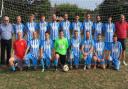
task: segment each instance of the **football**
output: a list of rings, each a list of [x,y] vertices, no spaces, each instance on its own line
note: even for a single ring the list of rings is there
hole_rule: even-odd
[[[65,72],[69,71],[69,69],[68,65],[64,65],[63,68],[64,73]]]

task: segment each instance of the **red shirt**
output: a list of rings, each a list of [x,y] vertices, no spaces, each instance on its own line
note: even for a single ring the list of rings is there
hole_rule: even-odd
[[[118,38],[122,39],[126,39],[127,37],[128,25],[128,24],[125,20],[125,22],[122,22],[118,21],[118,23],[117,21],[115,25],[116,29],[116,33],[118,37]]]
[[[18,39],[14,41],[13,46],[14,52],[16,57],[20,59],[24,59],[22,58],[24,57],[27,46],[27,45],[26,41],[22,39],[23,40],[18,40]]]

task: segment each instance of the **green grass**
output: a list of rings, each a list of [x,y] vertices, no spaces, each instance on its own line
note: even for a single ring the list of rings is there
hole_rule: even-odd
[[[93,69],[85,71],[81,70],[83,69],[76,70],[72,70],[68,72],[64,72],[60,71],[61,70],[55,72],[51,70],[47,71],[46,70],[43,74],[40,70],[36,71],[24,71],[22,72],[18,71],[14,73],[12,73],[7,70],[1,70],[0,73],[0,89],[128,89],[128,70],[126,67],[122,66],[120,71],[116,71],[111,69],[107,69],[105,70],[99,69],[93,70]]]

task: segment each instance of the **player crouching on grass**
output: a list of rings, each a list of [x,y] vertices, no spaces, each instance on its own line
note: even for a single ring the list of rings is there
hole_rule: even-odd
[[[9,61],[12,71],[16,72],[14,71],[16,71],[15,64],[18,63],[17,67],[20,69],[21,72],[23,68],[23,60],[27,46],[27,44],[25,40],[23,39],[22,38],[22,33],[20,32],[18,32],[17,37],[18,35],[18,39],[14,41],[13,45],[13,49],[11,59],[10,57]]]
[[[100,67],[104,69],[105,69],[105,64],[104,55],[104,51],[105,45],[103,41],[102,42],[102,38],[101,34],[98,34],[97,39],[97,41],[94,45],[94,52],[92,65],[94,65],[94,69],[96,69],[96,67]]]
[[[82,49],[81,47],[84,61],[84,70],[86,70],[86,68],[89,69],[91,68],[91,65],[93,52],[94,41],[90,38],[90,32],[88,31],[86,31],[86,38],[83,40],[82,45]]]
[[[120,42],[118,41],[117,40],[117,36],[115,33],[113,37],[113,43],[112,41],[110,53],[109,60],[111,59],[113,68],[116,70],[119,70],[120,68],[120,61],[122,53],[122,46]]]
[[[79,36],[78,38],[78,31],[76,30],[74,30],[74,35],[71,40],[71,47],[70,60],[70,69],[72,69],[72,65],[74,65],[76,69],[78,69],[80,60],[80,46],[81,40]]]
[[[34,64],[32,65],[34,68],[35,71],[37,67],[37,62],[40,56],[40,45],[41,45],[40,40],[38,39],[38,33],[36,31],[33,32],[33,39],[28,42],[28,46],[27,46],[27,49],[25,53],[25,56],[24,59],[25,59],[25,62],[28,68],[30,68],[31,65],[30,65],[30,61],[32,61],[32,64]],[[30,50],[30,51],[29,50]],[[28,51],[29,51],[29,52]]]
[[[42,72],[44,72],[44,63],[47,70],[48,68],[49,70],[51,62],[52,58],[53,50],[53,43],[49,36],[50,35],[48,31],[46,31],[45,34],[45,40],[44,40],[42,45],[41,46],[41,62],[42,68]]]

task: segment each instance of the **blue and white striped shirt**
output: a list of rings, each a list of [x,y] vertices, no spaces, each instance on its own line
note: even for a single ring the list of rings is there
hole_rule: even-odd
[[[43,50],[43,58],[50,58],[51,60],[52,54],[52,50],[54,46],[53,47],[53,43],[52,40],[44,40],[42,46],[41,47]]]
[[[68,39],[69,41],[70,37],[70,35],[71,23],[67,20],[65,20],[61,22],[60,25],[61,29],[63,29],[64,33],[64,37]]]
[[[20,24],[15,23],[17,24],[14,24],[14,32],[16,36],[16,40],[17,39],[17,35],[19,31],[20,32],[22,33],[23,36],[24,34],[25,28],[24,24],[20,23]]]
[[[30,48],[30,52],[34,57],[38,57],[39,55],[39,49],[41,45],[41,43],[39,39],[32,39],[32,40],[28,42],[28,47]]]
[[[33,23],[27,22],[26,24],[26,28],[27,32],[26,30],[27,34],[27,41],[28,41],[32,40],[33,36],[33,32],[37,30],[38,29],[37,24],[38,23],[32,22]]]
[[[93,22],[91,21],[84,20],[83,23],[83,27],[84,35],[84,39],[86,39],[86,31],[89,31],[90,32],[90,36],[92,40],[92,32],[93,26]]]
[[[81,39],[79,38],[74,38],[74,36],[71,40],[71,50],[73,55],[77,57],[80,56],[80,49]]]
[[[111,48],[111,55],[112,59],[117,60],[119,59],[120,55],[122,52],[122,47],[121,43],[117,41],[118,42],[113,42]]]
[[[38,25],[40,34],[39,35],[41,41],[45,40],[45,32],[47,31],[48,27],[48,23],[44,21],[45,22],[40,22]]]
[[[103,28],[103,23],[99,22],[95,22],[93,25],[94,35],[94,40],[97,41],[97,38],[98,34],[102,34],[103,30],[102,32]]]
[[[115,26],[112,22],[111,24],[109,23],[105,23],[104,26],[103,30],[104,29],[105,38],[105,42],[113,42],[113,37],[115,30]]]
[[[55,22],[50,22],[49,24],[50,36],[51,40],[54,40],[58,38],[58,34],[60,26],[60,24],[58,22],[54,21]]]
[[[94,45],[94,50],[98,58],[103,59],[104,55],[105,43],[100,41],[100,42],[97,41]]]
[[[73,31],[76,30],[78,31],[78,37],[82,38],[81,37],[81,31],[83,28],[82,23],[78,21],[79,22],[72,22],[72,26],[71,26]]]

